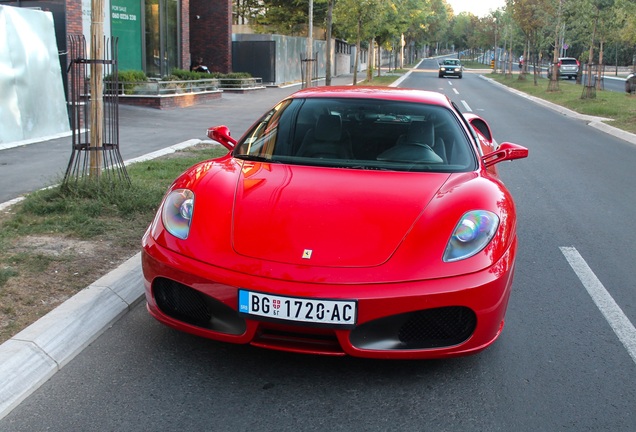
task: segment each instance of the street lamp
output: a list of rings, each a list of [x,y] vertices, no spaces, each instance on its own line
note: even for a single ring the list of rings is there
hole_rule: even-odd
[[[497,19],[496,15],[493,19],[495,24],[494,43],[494,72],[497,73],[497,29],[498,31],[497,23]]]

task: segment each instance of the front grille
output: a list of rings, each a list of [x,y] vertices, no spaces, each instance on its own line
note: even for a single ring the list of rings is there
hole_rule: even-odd
[[[350,340],[353,345],[362,349],[391,350],[425,349],[445,347],[458,345],[467,340],[474,333],[477,323],[477,319],[475,314],[470,308],[460,306],[427,309],[396,315],[379,319],[362,324],[351,332]]]
[[[155,301],[160,311],[169,317],[188,324],[227,334],[239,335],[244,333],[246,329],[246,322],[236,311],[223,303],[188,286],[166,278],[156,278],[151,285]]]
[[[399,340],[408,346],[419,346],[436,347],[456,345],[466,340],[474,331],[476,324],[476,317],[473,311],[464,307],[445,307],[443,308],[436,308],[412,313],[408,319],[400,328],[398,334]]]

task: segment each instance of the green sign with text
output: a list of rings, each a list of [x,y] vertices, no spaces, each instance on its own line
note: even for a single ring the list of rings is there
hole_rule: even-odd
[[[142,70],[142,43],[141,2],[137,0],[111,0],[111,30],[112,36],[118,38],[118,70]]]

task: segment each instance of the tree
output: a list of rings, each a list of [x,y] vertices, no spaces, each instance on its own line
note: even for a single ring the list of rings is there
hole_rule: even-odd
[[[382,18],[382,10],[387,4],[382,0],[339,0],[334,7],[334,23],[338,25],[339,32],[356,41],[356,52],[354,64],[353,84],[357,85],[357,71],[359,66],[361,45],[362,40],[371,39],[375,33],[375,26]]]
[[[325,51],[326,59],[326,68],[325,85],[330,87],[331,83],[331,70],[332,64],[331,60],[332,54],[332,44],[331,46],[332,32],[333,10],[335,0],[328,0],[327,8],[326,23],[326,53]]]
[[[262,5],[260,11],[254,13],[254,25],[257,30],[261,32],[273,32],[278,34],[296,36],[302,36],[306,35],[308,19],[309,0],[261,0]],[[327,0],[314,0],[313,17],[314,21],[320,22],[324,22],[327,8]]]
[[[527,66],[529,58],[528,46],[536,52],[536,46],[537,34],[542,27],[548,22],[547,16],[554,16],[552,3],[548,0],[514,0],[511,2],[513,17],[524,34],[525,40],[523,51],[523,55],[525,60],[520,78],[522,80],[527,72]]]
[[[256,22],[256,19],[259,14],[263,12],[262,4],[261,4],[260,0],[233,0],[232,8],[233,12],[233,24],[243,25]]]

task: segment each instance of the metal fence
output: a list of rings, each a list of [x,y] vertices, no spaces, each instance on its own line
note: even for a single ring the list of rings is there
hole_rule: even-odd
[[[70,64],[69,66],[70,78],[68,102],[69,106],[69,114],[72,132],[72,151],[63,182],[67,184],[72,178],[76,181],[85,176],[105,177],[110,180],[123,180],[130,182],[119,148],[119,106],[118,93],[107,91],[109,85],[118,88],[117,51],[117,39],[104,39],[104,59],[89,59],[86,52],[86,41],[83,35],[68,35]],[[100,65],[104,77],[109,77],[103,95],[90,95],[91,65]],[[96,125],[91,122],[102,122],[102,143],[91,142],[90,128]],[[102,106],[101,115],[93,117],[92,104],[101,96]]]
[[[131,95],[148,95],[152,96],[169,95],[218,91],[223,90],[246,90],[259,88],[263,88],[262,78],[209,78],[211,79],[187,80],[172,80],[168,81],[154,80],[143,82],[117,81],[108,81],[106,84],[106,91],[110,93],[114,93],[120,96]]]

